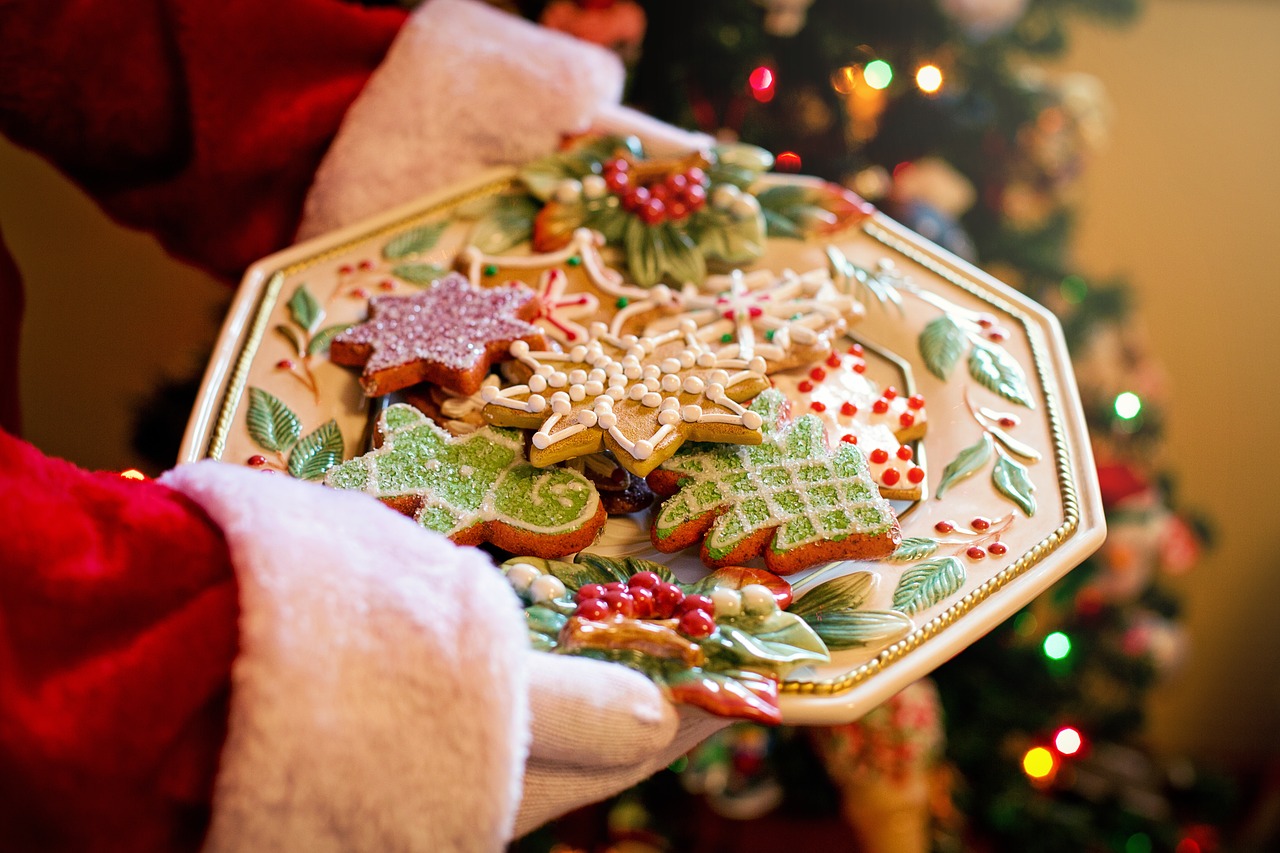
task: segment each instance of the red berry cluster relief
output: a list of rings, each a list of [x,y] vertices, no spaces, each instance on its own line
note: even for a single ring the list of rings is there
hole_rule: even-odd
[[[654,572],[642,571],[634,574],[625,582],[593,583],[582,586],[577,592],[575,598],[577,605],[574,615],[585,619],[602,620],[611,615],[618,615],[626,618],[663,620],[676,619],[678,630],[686,636],[696,639],[708,637],[715,631],[714,604],[708,596],[687,594],[676,584],[664,581]]]
[[[703,208],[707,201],[708,177],[702,168],[695,166],[682,171],[643,180],[636,178],[630,162],[621,157],[605,162],[602,175],[608,190],[619,198],[624,209],[634,213],[647,225],[656,225],[668,221],[678,221]]]

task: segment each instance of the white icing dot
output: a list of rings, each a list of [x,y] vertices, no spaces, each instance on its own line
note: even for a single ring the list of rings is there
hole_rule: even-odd
[[[611,429],[616,425],[617,419],[612,411],[598,413],[598,426],[603,429],[607,430]]]
[[[656,392],[649,391],[642,396],[641,401],[642,405],[648,408],[657,408],[662,402],[662,395]]]
[[[702,352],[697,355],[696,362],[697,366],[704,369],[713,367],[716,363],[716,357],[713,353],[707,352]]]
[[[642,440],[636,441],[631,451],[631,455],[638,460],[643,460],[652,455],[654,448],[650,441]]]
[[[678,410],[680,405],[678,399],[671,397],[665,397],[660,407],[662,411],[670,410],[674,411]]]
[[[571,400],[575,402],[581,401],[585,398],[586,394],[584,386],[580,384],[572,384],[569,388],[568,392]]]
[[[597,414],[593,411],[588,409],[578,411],[577,422],[585,427],[590,428],[595,426],[598,420]]]
[[[568,383],[568,376],[562,371],[553,371],[547,378],[548,385],[557,388],[564,388]]]
[[[660,381],[655,377],[649,377],[644,380],[642,384],[649,391],[658,391],[661,387]]]
[[[518,358],[528,355],[530,348],[528,343],[522,340],[512,341],[509,350],[510,354]]]
[[[630,387],[628,395],[629,399],[637,401],[642,399],[642,397],[646,394],[648,389],[643,384],[637,384]]]
[[[570,397],[564,392],[557,392],[551,396],[551,409],[553,413],[560,415],[565,415],[569,413],[572,407]]]
[[[699,376],[687,376],[684,380],[682,387],[683,391],[690,394],[701,394],[705,388],[705,383]]]
[[[529,378],[528,382],[528,386],[531,392],[539,393],[545,390],[547,386],[546,377],[539,375],[534,375]],[[487,389],[483,392],[487,394]]]
[[[703,412],[701,407],[695,404],[688,404],[681,409],[681,416],[686,422],[695,423],[702,417]]]
[[[538,364],[534,370],[535,374],[545,377],[549,376],[554,372],[554,368],[550,365],[546,364]]]
[[[645,364],[643,370],[642,376],[647,380],[651,379],[656,380],[662,375],[663,371],[659,365],[651,364]]]
[[[578,368],[579,369],[574,369],[569,372],[569,381],[574,384],[581,384],[587,382],[588,375],[585,370]]]
[[[552,444],[550,436],[542,432],[535,432],[532,437],[531,442],[533,446],[540,450],[545,449]]]
[[[718,402],[725,397],[724,387],[722,384],[713,382],[707,385],[704,391],[704,395],[707,399]]]
[[[742,413],[742,425],[748,429],[755,430],[761,428],[763,421],[761,415],[753,411],[749,410]]]
[[[585,393],[590,396],[595,397],[604,393],[604,384],[598,380],[592,379],[585,383],[584,388]]]
[[[679,328],[680,332],[687,335],[695,333],[697,328],[697,324],[692,318],[684,318],[680,320],[678,328]]]
[[[708,377],[708,382],[722,386],[728,384],[729,380],[729,374],[724,369],[716,369],[711,372]],[[720,392],[723,393],[723,386]]]
[[[624,365],[624,376],[631,380],[639,379],[643,374],[641,367],[637,364],[633,365]]]
[[[572,361],[586,361],[587,350],[585,346],[580,345],[574,347],[569,354],[569,359]]]
[[[766,362],[761,356],[754,356],[748,363],[748,370],[762,374],[766,372]]]
[[[607,390],[607,397],[615,401],[621,401],[625,396],[625,385],[611,385]]]
[[[489,403],[493,402],[501,396],[500,392],[496,387],[487,385],[482,387],[481,392],[481,397],[484,402]]]
[[[660,365],[660,372],[666,374],[673,374],[679,372],[682,366],[678,358],[671,357],[663,359]]]
[[[661,383],[661,390],[669,393],[674,392],[680,389],[682,384],[679,376],[672,373],[663,377]]]
[[[541,413],[546,407],[546,399],[539,394],[532,394],[527,401],[527,405],[529,413]]]
[[[679,362],[684,369],[692,368],[696,363],[697,357],[697,353],[689,349],[684,349],[679,356]]]
[[[659,412],[658,421],[660,424],[673,426],[681,422],[681,416],[678,411],[671,409],[665,409]]]

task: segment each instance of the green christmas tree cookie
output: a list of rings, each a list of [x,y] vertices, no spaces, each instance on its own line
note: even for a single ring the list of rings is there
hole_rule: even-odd
[[[330,469],[324,483],[334,488],[364,491],[460,544],[476,545],[487,541],[509,552],[550,558],[575,553],[593,541],[608,518],[595,488],[581,473],[561,468],[538,469],[527,463],[518,431],[487,427],[465,436],[454,437],[413,407],[397,403],[380,416],[378,427],[385,440],[380,448]]]
[[[876,559],[892,553],[901,539],[897,518],[870,478],[866,460],[855,445],[841,442],[834,450],[828,448],[822,421],[810,414],[793,421],[785,420],[786,400],[780,392],[771,389],[761,393],[750,407],[763,418],[764,441],[758,446],[724,445],[695,445],[675,455],[647,477],[651,486],[659,495],[670,495],[652,521],[651,539],[658,550],[672,553],[702,540],[701,558],[710,567],[740,564],[760,555],[770,570],[783,575],[824,562],[847,559]]]

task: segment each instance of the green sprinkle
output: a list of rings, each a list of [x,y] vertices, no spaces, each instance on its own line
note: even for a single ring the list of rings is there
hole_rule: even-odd
[[[629,303],[629,299],[626,297],[620,297],[616,300],[615,305],[618,309],[622,309],[627,307]]]
[[[765,337],[767,341],[772,342],[777,331],[773,329],[770,329],[765,332]]]
[[[573,255],[567,261],[568,266],[577,266],[581,265],[582,261],[581,257],[577,255]]]
[[[733,339],[733,335],[730,333],[724,333],[720,339],[721,343],[727,344],[732,343]]]

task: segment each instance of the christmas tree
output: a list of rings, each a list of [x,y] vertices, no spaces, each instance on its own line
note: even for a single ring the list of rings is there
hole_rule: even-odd
[[[1150,466],[1161,436],[1158,370],[1135,329],[1124,282],[1095,280],[1072,264],[1073,189],[1091,151],[1106,133],[1105,100],[1096,80],[1079,75],[1049,75],[1044,65],[1064,53],[1071,23],[1082,16],[1121,26],[1137,14],[1137,0],[702,0],[698,3],[556,0],[518,5],[522,14],[618,50],[631,64],[630,103],[660,118],[718,137],[749,142],[776,152],[778,169],[818,175],[847,185],[926,237],[983,267],[1056,311],[1066,331],[1093,437],[1111,537],[1101,551],[1045,595],[934,674],[945,726],[945,757],[939,764],[938,700],[926,682],[850,727],[806,732],[735,727],[635,793],[525,841],[526,849],[544,849],[559,837],[587,847],[625,840],[653,849],[706,848],[708,816],[762,815],[755,830],[717,839],[739,851],[770,843],[782,825],[795,840],[797,819],[817,826],[843,809],[867,849],[907,849],[886,834],[886,800],[933,816],[930,843],[937,850],[1215,850],[1229,795],[1182,765],[1160,761],[1142,748],[1143,708],[1148,688],[1180,657],[1184,644],[1176,600],[1160,583],[1161,574],[1188,570],[1204,540],[1203,528],[1175,510],[1168,476]]]

